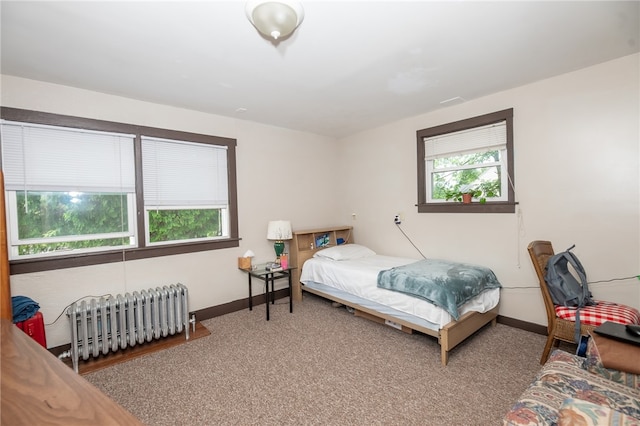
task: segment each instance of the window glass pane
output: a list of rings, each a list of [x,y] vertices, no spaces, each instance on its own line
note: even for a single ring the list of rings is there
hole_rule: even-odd
[[[222,209],[165,209],[161,210],[148,210],[149,226],[149,238],[151,243],[219,237],[223,235],[222,222]]]
[[[12,245],[18,245],[18,255],[23,255],[102,247],[119,247],[132,245],[133,231],[129,229],[128,198],[125,193],[98,193],[19,191],[15,195],[18,224],[18,238]]]
[[[452,156],[443,158],[437,158],[433,160],[434,168],[437,169],[443,168],[477,164],[484,164],[498,162],[500,161],[500,150],[494,150],[480,153],[477,152]]]
[[[98,234],[118,232],[128,232],[127,201],[127,194],[82,193],[74,192],[45,192],[29,191],[16,193],[18,211],[19,239]]]
[[[445,171],[432,173],[432,198],[442,200],[450,199],[452,193],[469,191],[474,192],[482,191],[482,197],[487,198],[500,197],[501,193],[500,166],[491,166],[489,167],[479,167]]]

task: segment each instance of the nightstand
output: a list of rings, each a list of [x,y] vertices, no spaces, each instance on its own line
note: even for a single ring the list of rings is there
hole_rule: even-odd
[[[273,305],[275,302],[274,282],[279,279],[288,278],[290,314],[293,312],[292,293],[292,271],[296,269],[295,267],[291,266],[282,270],[274,271],[266,270],[266,264],[258,264],[252,269],[238,268],[243,272],[247,273],[248,277],[249,299],[249,308],[251,311],[253,306],[252,293],[252,277],[264,281],[266,293],[265,292],[266,318],[267,322],[270,318],[269,307],[269,300]]]

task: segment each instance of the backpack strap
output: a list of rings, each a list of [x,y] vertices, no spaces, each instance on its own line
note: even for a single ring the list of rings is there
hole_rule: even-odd
[[[588,288],[588,284],[585,270],[581,263],[575,254],[571,251],[575,246],[573,245],[564,252],[564,254],[567,260],[577,273],[581,282],[582,290],[582,296],[576,309],[576,315],[574,341],[580,342],[581,327],[580,324],[580,309],[585,306],[592,305],[591,294]]]
[[[570,251],[570,249],[565,252],[567,259],[574,269],[578,275],[580,279],[582,288],[582,299],[579,305],[580,307],[588,305],[591,303],[591,294],[588,287],[588,284],[585,270],[581,263],[575,254]]]

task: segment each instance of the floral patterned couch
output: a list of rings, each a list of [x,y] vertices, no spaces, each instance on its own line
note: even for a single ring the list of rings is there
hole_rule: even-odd
[[[503,419],[503,425],[513,426],[534,425],[640,425],[640,375],[611,369],[604,367],[596,346],[590,338],[585,359],[560,350],[555,350],[531,384]],[[640,358],[635,358],[631,361],[640,365]]]

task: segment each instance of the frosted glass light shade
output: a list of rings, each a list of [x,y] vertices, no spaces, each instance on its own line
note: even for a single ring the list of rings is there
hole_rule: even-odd
[[[304,12],[300,2],[288,0],[272,1],[258,1],[254,0],[248,2],[246,6],[246,13],[249,20],[256,28],[262,34],[275,40],[288,36],[299,26],[304,17]]]
[[[290,221],[280,220],[275,221],[270,221],[268,225],[267,238],[269,240],[275,240],[277,241],[288,240],[292,238],[292,231]]]

